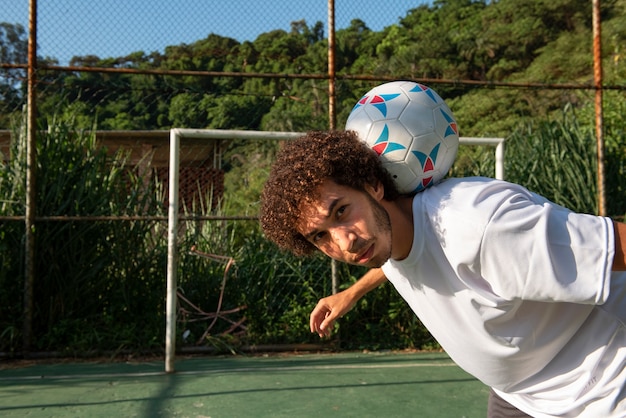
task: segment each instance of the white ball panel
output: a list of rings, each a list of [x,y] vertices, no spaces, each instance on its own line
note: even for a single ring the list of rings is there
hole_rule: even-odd
[[[392,175],[401,193],[411,193],[418,192],[442,179],[448,172],[456,156],[459,140],[457,123],[449,108],[437,93],[424,85],[407,81],[399,81],[380,85],[369,91],[355,106],[346,123],[346,129],[355,130],[360,138],[378,153],[385,167]]]

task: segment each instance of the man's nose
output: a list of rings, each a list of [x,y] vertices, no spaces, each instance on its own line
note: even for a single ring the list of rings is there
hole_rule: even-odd
[[[342,228],[338,228],[333,231],[333,238],[335,242],[341,250],[343,252],[351,252],[354,246],[357,237],[354,233],[348,230]]]

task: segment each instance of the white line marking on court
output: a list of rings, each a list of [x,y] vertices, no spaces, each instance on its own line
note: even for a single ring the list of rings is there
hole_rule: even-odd
[[[437,367],[458,367],[452,362],[440,363],[421,363],[399,364],[377,364],[347,365],[323,365],[271,367],[250,367],[184,371],[178,371],[173,374],[175,375],[227,374],[255,372],[279,372],[296,371],[319,370],[358,369],[383,369],[406,368]],[[0,381],[19,381],[42,380],[100,379],[111,378],[138,377],[147,377],[167,375],[169,374],[163,371],[157,372],[114,373],[92,374],[58,375],[42,375],[28,376],[0,377]]]

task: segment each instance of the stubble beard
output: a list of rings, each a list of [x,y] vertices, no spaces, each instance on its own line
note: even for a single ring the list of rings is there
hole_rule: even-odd
[[[379,268],[391,258],[392,250],[392,231],[390,219],[388,213],[381,204],[368,194],[368,197],[373,211],[375,223],[379,232],[382,236],[382,243],[387,239],[389,244],[385,253],[379,255],[373,258],[367,263],[370,268]]]

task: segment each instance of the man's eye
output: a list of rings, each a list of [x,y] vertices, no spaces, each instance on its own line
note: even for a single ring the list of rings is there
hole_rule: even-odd
[[[319,242],[324,238],[325,234],[324,232],[320,232],[316,234],[315,234],[313,238],[313,242],[315,243]]]
[[[338,217],[342,216],[345,212],[347,208],[347,205],[345,205],[340,207],[339,207],[336,212],[336,216]]]

